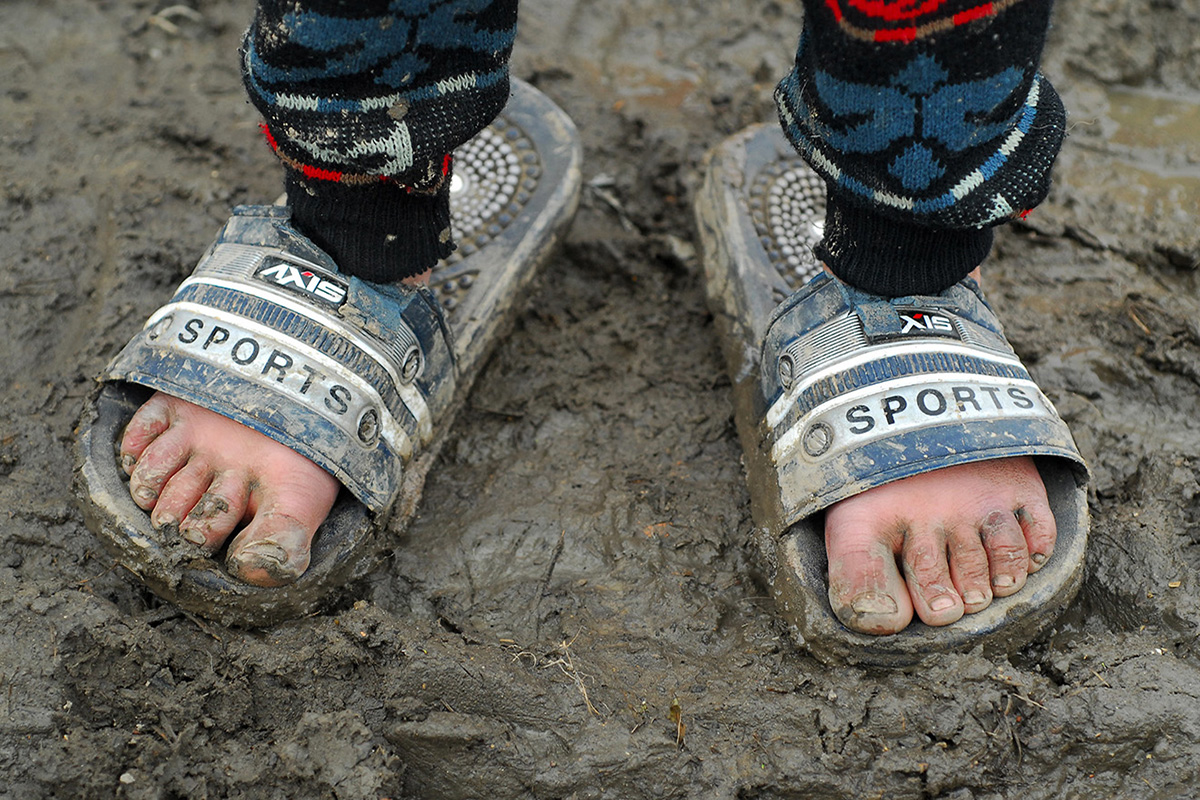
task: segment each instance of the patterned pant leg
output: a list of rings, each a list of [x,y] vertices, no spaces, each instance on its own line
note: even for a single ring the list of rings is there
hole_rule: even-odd
[[[1050,16],[1051,0],[805,0],[805,23],[792,72],[777,86],[776,98],[785,134],[828,184],[829,202],[825,238],[816,253],[837,275],[860,288],[891,296],[939,291],[965,276],[986,257],[992,240],[992,226],[1026,213],[1046,197],[1050,169],[1065,132],[1065,116],[1060,99],[1038,69]]]
[[[486,126],[501,111],[509,93],[508,60],[516,33],[516,0],[390,0],[347,2],[343,0],[260,0],[255,18],[243,41],[243,76],[250,99],[263,115],[274,145],[283,158],[314,175],[346,183],[388,178],[422,191],[439,183],[445,155]]]
[[[259,0],[254,20],[242,43],[243,80],[251,100],[264,117],[266,136],[286,166],[285,183],[294,226],[333,256],[343,271],[366,280],[389,283],[420,275],[453,250],[449,204],[450,152],[488,125],[503,108],[509,96],[508,62],[516,32],[517,0]]]

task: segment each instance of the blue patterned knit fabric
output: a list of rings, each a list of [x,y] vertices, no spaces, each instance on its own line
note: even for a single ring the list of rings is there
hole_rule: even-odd
[[[1037,69],[1049,21],[1050,0],[923,0],[805,0],[805,25],[792,70],[777,87],[776,98],[784,131],[797,149],[826,181],[830,193],[825,238],[816,253],[839,277],[861,288],[891,295],[936,292],[962,278],[986,257],[992,240],[991,227],[1027,212],[1046,197],[1052,165],[1065,132],[1065,114],[1059,97]]]
[[[273,145],[289,165],[314,178],[351,183],[386,177],[418,190],[431,190],[441,182],[448,153],[487,125],[502,109],[508,97],[508,64],[516,29],[516,0],[405,0],[352,2],[348,0],[260,0],[255,19],[243,42],[243,76],[251,100],[263,115]]]
[[[792,72],[778,85],[776,98],[785,134],[828,183],[829,209],[818,257],[845,281],[865,290],[895,296],[939,291],[962,278],[988,255],[994,225],[1024,213],[1046,197],[1050,169],[1064,136],[1065,118],[1060,99],[1038,71],[1052,0],[805,0],[805,23]],[[288,193],[302,228],[364,278],[383,281],[424,269],[448,252],[448,201],[443,188],[452,165],[447,154],[491,122],[509,95],[507,64],[515,36],[517,0],[259,0],[256,18],[243,43],[244,79],[252,101],[264,115],[270,141],[289,168]],[[439,200],[432,208],[376,189],[365,206],[351,189],[381,182]],[[379,236],[392,243],[402,234],[404,252],[377,256]],[[382,219],[366,236],[358,229]]]

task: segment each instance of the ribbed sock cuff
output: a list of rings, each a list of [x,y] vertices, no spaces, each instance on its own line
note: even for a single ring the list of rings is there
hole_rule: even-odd
[[[886,297],[895,297],[919,294],[935,294],[955,284],[985,260],[990,250],[994,234],[992,227],[961,229],[938,229],[896,221],[867,210],[837,200],[832,193],[828,196],[824,238],[814,249],[815,255],[840,279],[857,288]]]
[[[285,185],[294,226],[332,257],[342,272],[371,282],[392,283],[423,273],[455,249],[450,228],[449,179],[436,194],[420,194],[388,181],[365,186],[310,179],[290,169],[286,173]]]

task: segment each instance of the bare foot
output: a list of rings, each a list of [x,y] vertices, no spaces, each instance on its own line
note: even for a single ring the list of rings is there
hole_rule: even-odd
[[[210,554],[218,550],[241,524],[245,527],[231,540],[225,563],[230,572],[248,583],[263,586],[281,586],[295,581],[308,567],[313,536],[330,511],[341,487],[335,478],[312,461],[268,437],[223,416],[159,391],[136,412],[125,429],[120,448],[121,466],[130,477],[130,492],[135,502],[150,513],[153,527],[177,533]],[[428,284],[432,269],[402,281],[411,286]]]
[[[303,456],[265,436],[230,419],[160,392],[147,401],[135,414],[125,430],[120,449],[121,465],[130,477],[130,492],[137,505],[150,512],[152,526],[161,530],[177,530],[182,537],[212,554],[245,522],[245,527],[232,539],[226,561],[229,571],[247,582],[263,586],[280,586],[294,581],[308,567],[311,542],[316,529],[329,514],[340,486],[333,476]]]
[[[1041,479],[1031,458],[1023,457],[979,462],[941,469],[880,486],[831,506],[826,512],[825,535],[829,566],[829,602],[846,627],[869,634],[890,634],[906,628],[915,613],[928,626],[946,625],[987,607],[994,597],[1008,596],[1023,588],[1028,574],[1038,571],[1052,553],[1057,531]]]

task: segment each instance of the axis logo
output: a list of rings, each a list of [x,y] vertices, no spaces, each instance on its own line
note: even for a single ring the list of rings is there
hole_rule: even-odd
[[[347,297],[347,284],[329,274],[281,260],[267,259],[263,266],[256,271],[254,277],[259,280],[307,297],[320,300],[335,306],[340,305]]]
[[[950,318],[940,314],[934,314],[917,310],[898,310],[899,317],[902,325],[899,335],[929,335],[946,336],[958,338],[958,332]]]

